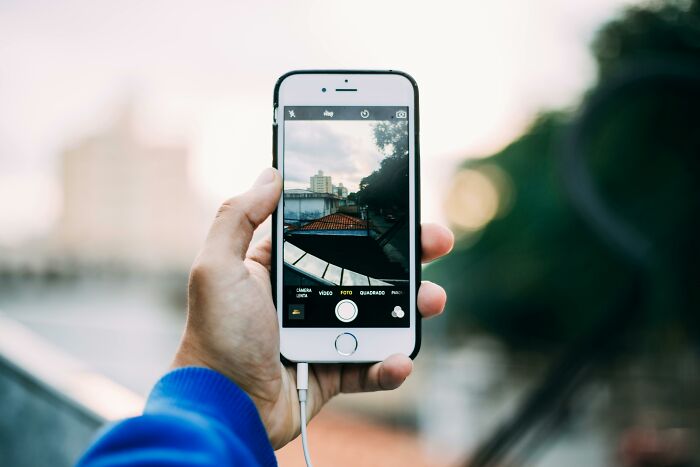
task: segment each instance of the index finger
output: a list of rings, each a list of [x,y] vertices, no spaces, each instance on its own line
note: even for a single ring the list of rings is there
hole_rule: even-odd
[[[454,243],[454,236],[452,232],[444,226],[434,223],[427,223],[421,225],[421,236],[422,262],[429,262],[445,255],[452,250]]]

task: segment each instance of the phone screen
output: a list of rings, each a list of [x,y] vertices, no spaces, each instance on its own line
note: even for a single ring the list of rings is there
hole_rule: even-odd
[[[409,136],[408,107],[387,106],[371,107],[339,106],[284,106],[283,165],[284,183],[283,206],[283,327],[410,327],[410,231],[409,180]]]

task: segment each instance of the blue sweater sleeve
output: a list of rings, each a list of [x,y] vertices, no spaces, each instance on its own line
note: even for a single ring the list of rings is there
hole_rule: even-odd
[[[165,375],[155,386],[148,399],[143,415],[119,422],[104,429],[78,462],[78,466],[222,466],[227,465],[272,467],[278,465],[263,425],[253,402],[245,393],[226,377],[210,369],[190,367],[175,370]]]

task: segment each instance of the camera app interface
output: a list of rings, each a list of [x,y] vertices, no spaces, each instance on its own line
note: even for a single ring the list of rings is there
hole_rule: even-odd
[[[409,215],[409,135],[407,107],[342,107],[288,106],[284,108],[283,281],[283,325],[287,327],[409,327],[410,228]]]

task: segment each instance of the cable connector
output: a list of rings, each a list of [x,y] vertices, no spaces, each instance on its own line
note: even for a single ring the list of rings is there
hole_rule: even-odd
[[[296,383],[300,408],[300,423],[302,443],[303,453],[307,467],[312,467],[310,455],[308,447],[307,422],[307,412],[306,408],[308,385],[308,363],[297,363],[297,379]]]
[[[296,384],[297,390],[308,390],[308,363],[297,363],[297,380]]]

